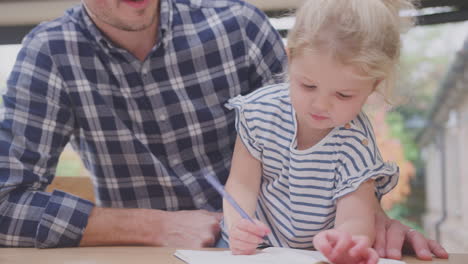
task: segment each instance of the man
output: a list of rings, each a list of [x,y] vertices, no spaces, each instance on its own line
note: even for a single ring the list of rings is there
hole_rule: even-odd
[[[4,98],[5,110],[0,123],[0,245],[43,248],[52,247],[130,244],[179,247],[200,247],[213,245],[219,234],[221,199],[203,178],[208,174],[215,174],[223,183],[227,177],[235,135],[233,114],[222,107],[228,98],[274,82],[274,76],[284,70],[285,55],[281,40],[264,15],[252,6],[239,1],[185,0],[83,0],[82,5],[72,8],[61,18],[38,26],[26,37],[9,80]],[[57,190],[50,194],[43,191],[52,180],[59,155],[69,141],[78,150],[86,166],[92,173],[96,192],[97,207],[85,200]],[[397,222],[390,221],[379,209],[380,238],[377,244],[382,249],[389,245],[400,254],[404,236],[416,249],[430,250],[436,254],[443,249],[436,243],[429,247],[425,238]],[[396,235],[385,237],[385,231],[393,228]],[[417,235],[413,240],[407,233]]]

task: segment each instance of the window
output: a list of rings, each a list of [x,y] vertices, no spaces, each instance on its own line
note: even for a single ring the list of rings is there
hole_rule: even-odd
[[[0,64],[0,92],[2,95],[6,88],[6,82],[7,78],[10,73],[12,68],[18,52],[20,48],[20,45],[0,45],[0,58],[2,58],[2,62]],[[0,105],[3,105],[2,99],[0,97]]]

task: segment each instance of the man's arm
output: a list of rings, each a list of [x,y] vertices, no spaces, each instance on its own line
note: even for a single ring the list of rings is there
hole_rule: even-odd
[[[146,209],[127,209],[99,208],[95,207],[92,211],[79,246],[127,245],[139,245],[162,246],[193,248],[198,248],[212,246],[217,240],[219,233],[219,222],[221,218],[221,213],[215,213],[202,210],[170,212],[158,210]]]
[[[48,193],[43,190],[52,181],[58,159],[74,128],[74,120],[68,97],[63,90],[64,84],[52,59],[48,42],[41,39],[29,37],[25,39],[23,48],[19,52],[17,61],[8,80],[6,93],[3,97],[4,107],[0,119],[0,246],[39,247],[76,246],[87,223],[88,215],[94,205],[90,202],[60,191]]]

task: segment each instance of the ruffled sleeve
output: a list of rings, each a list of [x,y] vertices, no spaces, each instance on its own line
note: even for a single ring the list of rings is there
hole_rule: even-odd
[[[367,117],[362,113],[355,121],[354,119],[351,126],[347,125],[342,129],[347,131],[342,138],[339,153],[339,164],[336,170],[336,186],[333,199],[337,199],[358,189],[362,183],[371,179],[375,181],[375,189],[376,195],[379,199],[395,187],[398,181],[399,173],[399,168],[395,163],[389,162],[384,162],[378,149],[372,127]]]
[[[245,97],[239,95],[231,99],[224,105],[229,109],[234,109],[236,113],[236,119],[235,126],[239,137],[252,156],[259,160],[261,159],[262,148],[261,147],[256,136],[255,130],[252,125],[252,119],[248,117],[249,111],[248,109],[249,103],[245,102]]]

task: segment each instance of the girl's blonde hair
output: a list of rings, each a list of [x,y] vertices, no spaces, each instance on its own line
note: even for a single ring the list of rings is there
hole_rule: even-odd
[[[414,23],[410,17],[401,17],[398,12],[403,9],[414,9],[413,1],[409,0],[306,0],[297,12],[295,24],[288,34],[287,45],[290,60],[306,51],[329,52],[343,64],[356,66],[367,75],[361,77],[380,80],[377,91],[381,93],[387,101],[392,101],[400,53],[401,43],[400,34],[405,31]]]

